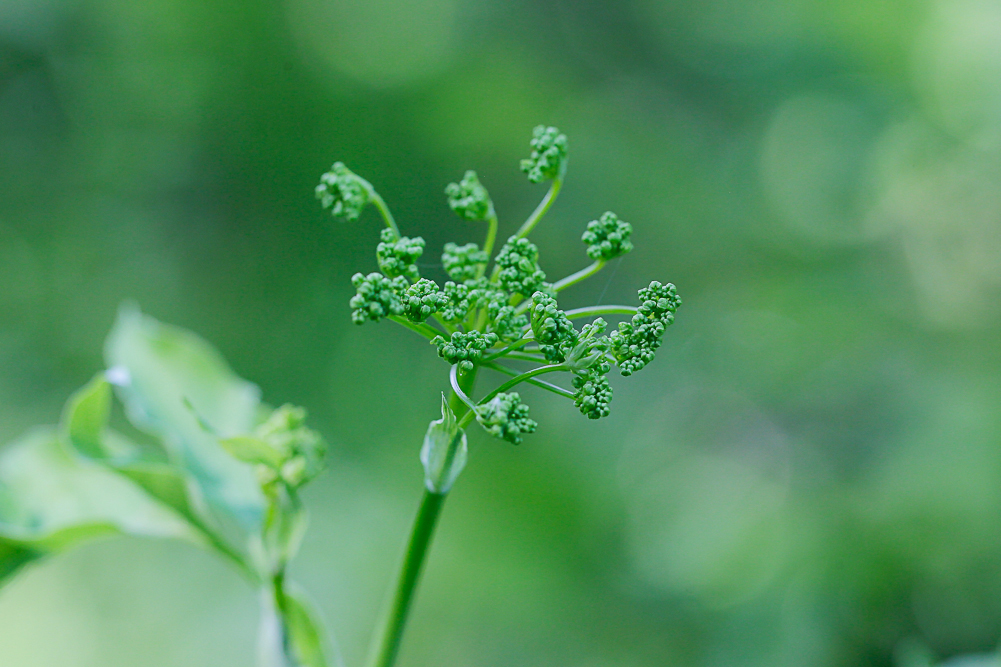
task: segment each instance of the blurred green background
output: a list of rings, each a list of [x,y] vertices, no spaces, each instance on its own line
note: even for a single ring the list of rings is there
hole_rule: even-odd
[[[376,214],[346,226],[323,214],[312,192],[320,174],[338,158],[371,181],[394,209],[403,233],[427,238],[426,273],[438,278],[437,251],[445,241],[479,241],[483,227],[461,221],[444,205],[443,186],[474,167],[494,197],[505,233],[514,230],[544,194],[516,170],[535,123],[557,124],[571,138],[569,179],[554,210],[534,236],[551,279],[584,266],[583,226],[608,208],[634,224],[637,250],[593,280],[568,291],[564,306],[628,301],[652,278],[676,283],[685,301],[656,364],[629,379],[614,378],[613,416],[594,424],[558,398],[530,388],[522,392],[542,426],[518,448],[473,432],[469,465],[448,501],[400,661],[401,666],[832,666],[896,664],[906,645],[924,644],[939,657],[992,651],[1001,637],[1001,9],[996,0],[681,0],[677,1],[305,0],[3,0],[0,4],[0,443],[35,424],[56,422],[64,398],[100,368],[102,342],[123,299],[206,337],[273,403],[302,403],[331,444],[329,471],[306,492],[314,521],[293,574],[317,597],[349,665],[359,665],[421,491],[420,440],[446,385],[446,368],[425,342],[394,325],[354,327],[349,319],[350,274],[375,269]],[[0,593],[0,662],[6,667],[251,665],[257,613],[255,594],[219,560],[181,544],[121,539],[94,543],[31,568]]]

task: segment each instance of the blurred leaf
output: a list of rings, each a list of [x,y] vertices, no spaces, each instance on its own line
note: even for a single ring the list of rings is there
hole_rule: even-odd
[[[74,454],[60,442],[56,430],[51,428],[38,428],[4,449],[0,458],[0,578],[7,576],[22,565],[49,552],[65,548],[80,540],[101,535],[118,533],[142,536],[179,538],[200,542],[200,538],[180,516],[151,498],[133,483],[96,463]]]
[[[254,579],[246,559],[230,546],[215,524],[197,485],[185,471],[169,463],[145,460],[139,457],[137,448],[123,436],[107,428],[111,405],[110,385],[102,372],[71,397],[63,414],[63,432],[70,446],[74,447],[81,455],[103,464],[109,469],[126,477],[154,498],[174,510],[205,537],[206,542],[224,556],[236,562],[238,567]]]
[[[244,434],[253,430],[260,403],[258,387],[235,375],[218,352],[202,339],[188,331],[163,324],[133,308],[122,309],[106,344],[106,361],[120,379],[118,389],[129,418],[136,426],[162,439],[172,463],[191,474],[216,517],[226,526],[236,523],[243,533],[256,534],[260,528],[264,501],[251,467],[233,459],[220,445],[217,438],[198,423],[201,418],[222,437]]]
[[[267,443],[257,438],[249,436],[236,436],[220,440],[220,443],[226,451],[235,458],[246,463],[257,463],[264,464],[276,470],[280,468],[283,462],[283,458],[280,453]]]
[[[288,627],[290,640],[300,664],[304,667],[325,667],[330,664],[327,657],[325,633],[317,610],[301,589],[293,584],[286,584],[286,620]]]
[[[110,415],[112,396],[110,386],[101,373],[89,383],[72,395],[67,403],[63,418],[67,435],[72,445],[83,455],[95,459],[103,458],[106,454],[102,436]]]
[[[262,590],[262,615],[259,639],[259,666],[264,667],[326,667],[333,664],[327,657],[327,641],[323,625],[318,619],[319,614],[300,588],[286,581],[284,593],[284,621],[277,612],[272,589]]]

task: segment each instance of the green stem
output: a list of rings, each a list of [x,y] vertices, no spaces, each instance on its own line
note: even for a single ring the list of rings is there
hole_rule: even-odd
[[[502,349],[481,359],[481,363],[491,361],[505,356],[512,352],[518,350],[528,344],[534,342],[534,338],[523,338],[510,344]]]
[[[564,311],[568,319],[578,319],[588,317],[603,315],[632,315],[639,311],[636,307],[619,305],[610,305],[606,306],[592,306]]]
[[[433,339],[443,333],[424,323],[415,323],[402,316],[390,315],[387,318],[429,339]]]
[[[547,361],[543,354],[532,352],[516,352],[509,352],[504,358],[515,360],[522,361],[536,362],[537,363]]]
[[[367,667],[392,667],[398,652],[407,618],[431,539],[446,496],[425,490],[410,536],[391,602],[379,623],[379,629],[372,646],[367,663]]]
[[[574,393],[556,385],[535,378],[531,378],[524,381],[527,383],[547,390],[562,396],[573,399],[575,397]],[[514,377],[520,375],[520,371],[495,363],[485,363],[483,367]]]
[[[486,238],[484,242],[483,251],[485,252],[488,259],[491,257],[496,238],[499,223],[498,218],[491,202],[487,220],[488,224],[488,228]],[[478,269],[478,277],[482,276],[486,268],[486,263]]]
[[[450,382],[454,393],[471,411],[474,407],[474,403],[465,393],[459,383],[457,374],[458,366],[456,365],[452,365],[450,371]]]
[[[534,228],[546,213],[553,203],[561,190],[562,182],[562,178],[558,177],[553,180],[549,189],[543,199],[525,222],[518,230],[514,236],[517,238],[522,238],[528,235]]]
[[[546,373],[570,370],[566,364],[552,364],[533,369],[520,374],[512,378],[489,393],[477,402],[478,406],[484,404],[496,396],[496,395],[532,378]]]
[[[518,239],[527,236],[539,222],[552,205],[559,193],[562,186],[562,172],[560,177],[553,179],[549,189],[544,197],[537,207],[516,232],[513,238]],[[495,264],[491,276],[491,282],[496,282],[501,268]],[[566,164],[564,160],[564,169]]]
[[[391,667],[397,655],[421,571],[446,494],[437,494],[426,489],[412,528],[405,554],[398,573],[392,599],[380,618],[367,661],[366,667]],[[464,419],[474,414],[453,390],[448,401],[454,414],[462,415]],[[458,376],[457,382],[464,395],[471,393],[476,380],[477,368]]]
[[[372,202],[376,207],[382,216],[387,226],[392,230],[398,239],[401,235],[394,219],[388,207],[385,202],[377,192],[369,185],[369,195]]]
[[[457,330],[456,327],[447,322],[440,314],[436,313],[431,317],[437,322],[444,328],[449,335]]]
[[[607,261],[599,259],[583,269],[560,280],[553,285],[554,290],[558,292],[583,280],[593,275],[602,269]]]
[[[287,622],[288,614],[288,606],[284,590],[284,585],[285,571],[284,567],[280,567],[273,575],[271,580],[274,605],[280,626],[282,651],[285,656],[289,665],[295,665],[296,661],[290,641]]]

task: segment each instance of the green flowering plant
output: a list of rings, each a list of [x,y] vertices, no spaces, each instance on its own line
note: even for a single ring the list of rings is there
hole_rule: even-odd
[[[215,554],[230,564],[260,593],[261,611],[258,652],[260,667],[326,667],[334,663],[335,654],[318,614],[307,594],[285,576],[306,531],[307,515],[299,491],[322,471],[326,446],[321,435],[306,426],[306,410],[286,404],[276,409],[262,403],[259,388],[234,374],[218,352],[194,333],[164,324],[128,306],[122,309],[105,345],[106,368],[68,400],[59,425],[36,428],[0,451],[0,586],[25,566],[93,538],[116,534],[179,539]],[[133,427],[154,441],[140,446],[112,422],[116,399]]]
[[[491,436],[516,445],[539,428],[515,387],[528,383],[569,399],[584,417],[599,419],[609,415],[613,391],[608,376],[614,366],[626,377],[650,364],[681,302],[675,286],[654,281],[638,291],[638,306],[595,306],[563,311],[557,301],[562,291],[598,273],[608,262],[632,251],[632,226],[609,211],[586,224],[581,238],[593,263],[566,277],[551,283],[540,264],[540,250],[528,237],[558,197],[567,169],[568,138],[555,127],[538,126],[533,133],[530,156],[519,165],[532,183],[550,182],[548,192],[526,221],[494,252],[499,223],[490,195],[473,170],[445,188],[448,205],[463,220],[486,222],[484,245],[446,243],[440,261],[450,280],[440,285],[417,271],[417,261],[425,246],[422,237],[402,237],[390,212],[369,183],[338,163],[322,178],[316,195],[335,218],[354,220],[358,209],[342,204],[326,184],[337,182],[346,193],[362,192],[379,210],[386,224],[376,254],[382,273],[356,274],[352,280],[357,292],[350,300],[353,321],[360,324],[387,318],[426,338],[449,367],[450,396],[443,397],[442,418],[430,423],[421,453],[425,468],[425,491],[391,601],[376,632],[368,662],[369,667],[389,667],[395,660],[417,581],[443,500],[467,461],[465,430],[475,421]],[[475,389],[485,370],[508,376],[499,385],[478,398]],[[567,373],[570,389],[539,376]],[[609,335],[603,315],[626,317]],[[399,262],[386,271],[387,247]],[[573,322],[585,320],[579,329]]]
[[[212,552],[232,565],[260,592],[261,614],[258,654],[260,667],[326,667],[340,663],[313,603],[286,575],[308,526],[301,490],[322,471],[326,446],[320,434],[307,426],[305,409],[290,405],[273,408],[262,402],[258,387],[235,375],[215,348],[191,332],[161,323],[132,307],[124,307],[106,342],[106,368],[68,400],[59,425],[37,428],[0,452],[0,586],[29,564],[94,537],[114,534],[179,539]],[[355,222],[371,204],[385,221],[375,252],[378,271],[354,274],[349,316],[357,324],[390,320],[427,339],[448,366],[448,395],[442,393],[441,418],[430,422],[420,451],[425,490],[389,605],[376,627],[368,667],[389,667],[395,661],[420,573],[444,500],[468,461],[467,430],[475,422],[490,436],[517,445],[541,428],[515,388],[528,383],[568,399],[588,419],[608,416],[613,392],[608,376],[614,366],[626,377],[650,364],[681,302],[673,285],[653,281],[638,291],[638,306],[595,306],[563,311],[557,301],[562,291],[599,272],[609,261],[630,252],[632,227],[609,212],[586,225],[582,238],[591,264],[560,280],[548,282],[537,246],[527,238],[555,201],[567,169],[567,138],[554,127],[540,126],[533,133],[530,156],[520,164],[532,183],[550,182],[547,193],[525,222],[494,252],[500,222],[487,190],[471,170],[445,190],[449,207],[462,219],[486,224],[484,243],[444,244],[441,264],[449,279],[441,284],[420,274],[425,239],[402,236],[389,208],[371,184],[338,161],[321,177],[315,196],[334,217]],[[153,444],[134,443],[111,418],[116,399],[132,427],[145,434]],[[480,395],[477,383],[489,370],[506,378]],[[605,316],[627,318],[608,334]],[[540,377],[563,373],[569,388]]]

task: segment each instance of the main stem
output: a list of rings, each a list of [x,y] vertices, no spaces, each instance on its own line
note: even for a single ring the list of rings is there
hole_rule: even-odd
[[[380,623],[380,628],[374,639],[368,662],[368,667],[392,667],[398,653],[405,625],[431,539],[446,495],[425,490],[411,533],[403,563],[399,573],[392,600]]]
[[[408,541],[404,558],[397,576],[392,599],[380,618],[365,667],[390,667],[394,664],[399,650],[411,605],[436,525],[447,494],[435,493],[425,489]],[[476,373],[476,369],[457,378],[463,393],[470,394],[475,383]],[[468,408],[453,390],[449,399],[450,408],[458,416],[463,416]]]

